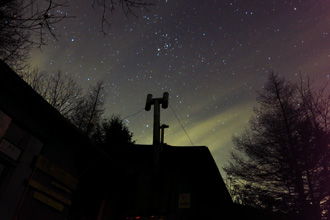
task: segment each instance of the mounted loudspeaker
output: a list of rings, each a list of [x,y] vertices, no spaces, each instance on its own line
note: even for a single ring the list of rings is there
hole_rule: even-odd
[[[150,111],[152,103],[152,96],[153,98],[152,94],[148,94],[147,97],[145,108],[146,111]]]
[[[169,94],[168,92],[164,92],[163,94],[162,107],[164,109],[168,108],[168,104]]]

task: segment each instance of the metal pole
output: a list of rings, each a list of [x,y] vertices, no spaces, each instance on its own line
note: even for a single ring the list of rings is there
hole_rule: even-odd
[[[151,105],[154,105],[154,112],[153,133],[153,137],[154,157],[154,172],[157,176],[159,174],[160,154],[161,145],[160,136],[160,104],[162,104],[162,108],[165,109],[168,107],[168,103],[169,95],[166,91],[161,98],[157,98],[153,99],[151,94],[148,94],[147,97],[145,108],[146,111],[150,111],[151,107]]]
[[[155,146],[160,144],[160,103],[158,99],[154,99],[154,118],[153,135],[153,145]]]
[[[168,107],[168,101],[169,95],[166,91],[161,99],[159,98],[153,99],[151,94],[148,94],[147,97],[145,108],[146,111],[150,111],[151,107],[151,105],[154,105],[154,112],[153,133],[153,147],[154,165],[153,170],[154,192],[154,200],[153,204],[155,211],[159,211],[159,193],[160,188],[158,187],[160,179],[160,151],[161,147],[160,136],[160,104],[162,104],[162,108],[165,109]]]
[[[158,99],[154,99],[154,117],[153,134],[153,138],[154,156],[154,172],[157,176],[159,174],[160,154],[160,103]]]

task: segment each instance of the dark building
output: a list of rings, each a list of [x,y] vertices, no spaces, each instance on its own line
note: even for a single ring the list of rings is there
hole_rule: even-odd
[[[117,166],[116,170],[121,169],[120,175],[114,176],[113,173],[108,173],[109,179],[101,178],[102,176],[108,174],[103,171],[103,175],[97,174],[94,171],[102,169],[95,169],[89,174],[87,187],[92,187],[95,191],[100,186],[100,182],[106,183],[103,198],[93,199],[99,201],[100,207],[94,215],[99,215],[106,219],[206,219],[220,219],[232,208],[232,201],[223,181],[216,165],[207,147],[174,147],[165,145],[159,153],[158,169],[155,169],[155,152],[153,146],[149,145],[134,145],[114,154],[118,155],[111,162]],[[109,166],[100,161],[99,167],[104,167]],[[88,199],[78,199],[83,203],[88,203]],[[80,208],[88,205],[80,204]]]

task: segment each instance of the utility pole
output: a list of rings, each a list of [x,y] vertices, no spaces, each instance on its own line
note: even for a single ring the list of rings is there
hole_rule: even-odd
[[[160,210],[160,192],[161,194],[159,185],[160,186],[159,182],[161,181],[160,174],[160,151],[161,147],[160,136],[160,105],[162,105],[162,108],[165,109],[168,107],[168,99],[169,95],[166,91],[161,98],[155,98],[150,94],[147,95],[147,98],[145,108],[146,111],[150,111],[151,107],[151,105],[154,105],[154,111],[153,134],[153,164],[154,162],[153,171],[153,196],[153,209],[157,212],[161,211]],[[164,130],[163,128],[162,131]]]
[[[161,145],[160,138],[160,105],[162,105],[162,108],[165,109],[168,107],[168,103],[169,93],[165,92],[162,98],[155,98],[150,94],[147,95],[147,98],[145,108],[146,111],[150,111],[151,107],[151,105],[154,105],[154,112],[153,133],[153,137],[154,157],[154,172],[157,176],[159,174],[160,152]]]

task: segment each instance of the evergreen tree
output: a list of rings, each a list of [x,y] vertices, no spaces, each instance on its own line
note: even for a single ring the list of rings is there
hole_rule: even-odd
[[[91,138],[95,143],[101,147],[108,153],[111,151],[116,151],[124,149],[127,146],[135,143],[136,142],[132,139],[133,137],[133,133],[129,131],[128,127],[124,124],[123,120],[117,115],[112,115],[110,119],[106,119],[97,124],[92,134],[91,133]]]
[[[300,219],[325,219],[329,209],[329,199],[330,193],[327,181],[329,181],[329,148],[330,142],[327,122],[329,118],[329,106],[319,100],[324,99],[326,93],[314,90],[309,81],[300,85],[289,83],[272,72],[264,89],[258,96],[259,107],[254,109],[254,116],[250,121],[250,129],[245,131],[242,135],[233,139],[237,151],[232,153],[232,162],[224,169],[231,178],[232,193],[235,201],[261,208],[289,213],[301,216]]]

